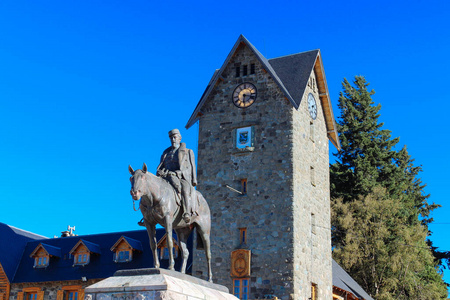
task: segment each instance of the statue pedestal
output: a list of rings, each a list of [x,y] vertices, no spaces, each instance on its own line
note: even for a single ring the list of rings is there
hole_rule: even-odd
[[[85,300],[143,300],[190,299],[231,299],[236,300],[236,297],[228,293],[228,288],[224,286],[211,283],[204,280],[174,271],[170,271],[165,269],[136,269],[116,271],[115,275],[85,288]]]

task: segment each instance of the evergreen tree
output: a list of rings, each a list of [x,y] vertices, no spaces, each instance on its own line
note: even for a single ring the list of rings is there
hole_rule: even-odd
[[[391,131],[382,129],[383,123],[378,123],[380,105],[375,106],[371,96],[376,92],[367,90],[368,84],[363,76],[356,76],[354,83],[356,87],[353,87],[345,78],[343,84],[343,90],[340,94],[338,105],[341,111],[341,117],[337,125],[342,150],[337,153],[337,162],[331,166],[331,194],[332,198],[342,197],[346,201],[353,200],[355,195],[368,195],[380,181],[389,190],[395,187],[396,178],[391,177],[393,167],[392,163],[396,153],[392,148],[398,143],[399,138],[391,139]]]
[[[422,292],[425,296],[412,298],[419,299],[443,299],[437,296],[445,285],[436,267],[444,261],[449,261],[448,253],[437,251],[426,238],[430,233],[427,226],[433,220],[429,216],[432,210],[440,206],[427,203],[428,195],[424,193],[425,186],[417,176],[421,171],[421,167],[414,166],[413,161],[405,147],[398,151],[394,149],[400,139],[391,137],[391,132],[382,128],[383,124],[378,121],[381,105],[375,105],[372,99],[373,91],[368,90],[369,85],[363,76],[356,76],[353,87],[345,78],[339,100],[341,115],[337,125],[342,148],[336,155],[337,159],[330,167],[332,206],[333,216],[332,223],[333,231],[332,240],[334,249],[333,254],[336,260],[349,270],[351,275],[373,295],[378,299],[406,299],[418,294],[413,291],[428,288]],[[355,235],[364,235],[365,241],[351,241]],[[398,245],[407,245],[415,251],[407,251]],[[361,232],[355,233],[353,226],[358,226]],[[414,256],[402,256],[406,252]]]
[[[404,213],[403,201],[390,198],[385,188],[377,186],[372,192],[365,196],[361,196],[355,201],[348,201],[344,202],[341,198],[333,200],[332,219],[333,229],[340,228],[345,234],[338,247],[334,249],[333,254],[334,259],[349,272],[352,276],[373,298],[378,300],[403,299],[446,299],[447,291],[441,275],[436,271],[436,265],[433,259],[433,255],[426,242],[427,231],[425,226],[419,223],[409,226],[408,215]]]

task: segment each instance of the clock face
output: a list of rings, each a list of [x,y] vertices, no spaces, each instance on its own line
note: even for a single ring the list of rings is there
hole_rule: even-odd
[[[240,108],[244,108],[248,107],[253,104],[256,99],[257,93],[256,88],[253,84],[249,83],[243,83],[236,87],[233,93],[233,97],[232,100],[235,106],[239,107]]]
[[[310,93],[308,96],[308,108],[310,115],[313,119],[316,119],[317,115],[317,106],[316,101],[313,95]]]

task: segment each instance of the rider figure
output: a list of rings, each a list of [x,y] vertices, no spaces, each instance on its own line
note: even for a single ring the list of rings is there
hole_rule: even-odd
[[[193,187],[197,185],[195,162],[194,152],[190,149],[187,149],[185,143],[181,143],[181,135],[178,129],[169,130],[169,136],[172,146],[168,148],[163,152],[159,166],[157,168],[157,175],[167,180],[175,189],[181,199],[181,201],[184,210],[183,219],[186,223],[189,223],[193,214],[191,194],[193,193]]]

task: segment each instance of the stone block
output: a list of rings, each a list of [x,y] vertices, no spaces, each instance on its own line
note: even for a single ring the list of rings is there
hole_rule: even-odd
[[[188,300],[213,299],[234,300],[239,299],[228,293],[228,288],[199,279],[179,272],[162,269],[137,269],[135,270],[124,270],[116,272],[114,276],[108,278],[85,288],[85,300],[166,300],[170,299],[177,300]]]

